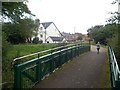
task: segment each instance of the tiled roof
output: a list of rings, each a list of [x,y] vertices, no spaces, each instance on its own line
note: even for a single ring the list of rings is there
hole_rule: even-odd
[[[49,28],[49,25],[53,23],[56,28],[61,35],[62,36],[63,36],[57,27],[54,23],[55,22],[45,22],[41,23],[46,30],[48,26]]]
[[[51,36],[49,37],[54,41],[62,41],[63,39],[63,37],[59,37]]]
[[[54,22],[43,22],[45,23],[41,23],[45,29],[52,23]]]

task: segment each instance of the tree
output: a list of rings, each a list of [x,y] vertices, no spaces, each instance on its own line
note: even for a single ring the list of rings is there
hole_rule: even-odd
[[[2,2],[2,15],[4,19],[8,18],[9,19],[13,22],[18,22],[18,20],[22,18],[27,14],[27,16],[30,15],[34,16],[28,8],[26,4],[27,2],[27,0],[24,0],[24,2],[11,2],[13,3],[9,2]]]
[[[40,22],[40,20],[39,19],[35,19],[35,26],[34,33],[35,37],[37,37],[39,28]]]
[[[26,19],[21,19],[20,18],[19,23],[10,23],[12,22],[4,23],[3,26],[3,32],[5,32],[8,38],[7,41],[8,41],[14,44],[23,43],[28,42],[26,43],[31,43],[31,37],[34,36],[34,32],[38,33],[37,32],[36,30],[38,30],[36,28],[40,27],[36,25],[35,21],[29,18],[24,18]]]
[[[95,43],[99,42],[98,41],[102,44],[106,44],[105,45],[108,43],[108,39],[111,38],[112,38],[113,34],[117,31],[117,25],[115,24],[108,24],[104,26],[100,26],[102,25],[98,26],[98,25],[93,27],[89,29],[88,30],[88,34],[90,37],[90,38],[94,39]]]
[[[36,27],[35,21],[29,18],[24,18],[26,19],[21,19],[19,22],[19,27],[21,31],[21,35],[26,39],[24,40],[28,43],[31,43],[31,38],[34,34],[34,31],[36,31],[37,25]]]
[[[80,36],[79,37],[78,35],[77,40],[79,40],[81,41],[82,39],[82,35]]]
[[[3,31],[2,33],[2,56],[6,56],[7,51],[10,46],[10,45],[7,41],[7,37],[5,33]]]
[[[105,22],[107,22],[112,24],[115,23],[119,23],[120,21],[120,14],[117,12],[112,13],[111,11],[112,16]]]
[[[113,12],[109,13],[113,15],[105,22],[112,23],[119,23],[120,21],[120,12],[116,11],[117,12]],[[118,8],[119,8],[120,4],[119,0],[114,0],[112,3],[113,5],[118,3]],[[119,10],[119,9],[118,9],[118,10]]]
[[[33,43],[38,44],[39,42],[39,37],[35,37],[33,40]]]
[[[11,43],[13,44],[24,43],[25,42],[25,38],[21,36],[23,35],[22,34],[18,24],[14,23],[9,23],[11,22],[7,23],[4,23],[3,26],[2,31],[6,34],[7,38],[6,40]]]
[[[11,21],[9,22],[4,24],[3,26],[3,30],[6,34],[8,37],[7,41],[8,40],[10,42],[15,44],[28,42],[29,43],[31,42],[31,38],[34,34],[36,37],[38,33],[38,29],[40,24],[40,20],[38,19],[35,20],[35,21],[30,18],[27,18],[27,16],[34,16],[28,8],[26,4],[27,2],[27,0],[22,1],[24,2],[2,2],[2,7],[3,5],[2,11],[2,15],[4,19],[8,19]]]
[[[92,27],[87,30],[88,34],[88,36],[92,39],[94,39],[94,37],[97,33],[99,29],[103,27],[103,25],[97,25],[93,27]]]
[[[120,66],[120,12],[111,12],[112,16],[109,18],[107,22],[112,24],[116,24],[116,26],[117,30],[115,32],[113,36],[109,41],[109,45],[111,45],[114,50],[117,60],[119,64],[119,68]],[[120,4],[119,0],[115,0],[111,3],[114,4],[118,3],[119,6],[117,7],[119,8]],[[119,10],[120,9],[118,9],[118,10]]]

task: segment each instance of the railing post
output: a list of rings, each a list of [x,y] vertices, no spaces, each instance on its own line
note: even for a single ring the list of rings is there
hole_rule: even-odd
[[[72,49],[74,48],[71,48],[71,60],[73,58],[73,54]]]
[[[77,46],[77,56],[79,56],[79,43]]]
[[[76,58],[77,51],[77,47],[75,45],[75,56]]]
[[[63,65],[65,62],[65,51],[63,49]]]
[[[22,88],[22,87],[21,78],[22,80],[21,75],[21,71],[20,67],[17,66],[19,65],[15,65],[14,68],[14,88]]]
[[[59,53],[59,68],[62,64],[61,59],[61,50]]]
[[[69,49],[67,49],[67,61],[69,61]]]
[[[36,81],[40,81],[42,78],[42,69],[41,64],[41,60],[37,62],[36,65],[37,65],[36,68]]]
[[[115,81],[115,88],[120,88],[120,81]]]
[[[89,51],[91,51],[91,45],[89,45]]]
[[[51,74],[54,70],[54,65],[53,58],[53,54],[51,52],[50,63],[50,72]]]

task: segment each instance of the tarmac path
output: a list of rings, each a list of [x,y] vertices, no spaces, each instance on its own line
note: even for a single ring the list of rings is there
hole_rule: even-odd
[[[45,79],[39,82],[33,89],[36,88],[102,88],[100,83],[101,81],[101,75],[103,72],[103,67],[105,64],[106,59],[107,61],[107,49],[103,48],[100,49],[100,53],[98,55],[96,49],[96,47],[95,46],[91,46],[91,51],[83,54],[73,59],[73,60],[61,67],[62,68],[58,70],[54,73]]]

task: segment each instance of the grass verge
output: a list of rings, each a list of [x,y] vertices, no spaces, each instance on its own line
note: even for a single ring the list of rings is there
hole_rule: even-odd
[[[58,44],[20,44],[18,45],[12,45],[7,52],[5,56],[2,57],[2,83],[6,83],[5,87],[10,88],[11,88],[14,82],[13,83],[14,79],[13,77],[14,75],[12,67],[12,63],[13,59],[21,56],[26,55],[33,53],[38,52],[49,49],[53,48],[58,46]]]
[[[109,60],[105,60],[105,62],[102,69],[101,79],[100,84],[101,84],[100,87],[105,88],[110,88],[110,71]]]

